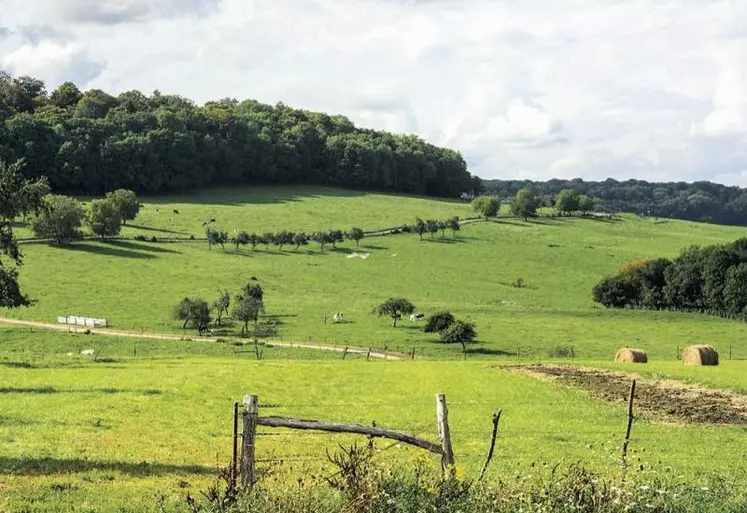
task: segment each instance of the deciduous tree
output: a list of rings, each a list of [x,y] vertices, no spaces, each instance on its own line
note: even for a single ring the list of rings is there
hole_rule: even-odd
[[[109,199],[99,199],[90,201],[86,216],[86,220],[89,227],[93,234],[99,236],[103,241],[108,237],[116,236],[120,233],[122,222],[119,211],[115,203]]]
[[[472,206],[474,210],[487,219],[488,218],[497,216],[500,209],[500,201],[496,197],[490,196],[479,196],[472,201]]]
[[[42,207],[30,223],[35,236],[40,238],[51,239],[58,244],[67,244],[83,237],[80,227],[85,214],[83,206],[77,199],[66,196],[49,194],[42,199]]]
[[[461,344],[464,352],[466,352],[466,345],[472,342],[476,339],[477,335],[474,324],[465,321],[457,320],[447,328],[441,332],[441,338],[444,343],[451,344],[457,343]]]
[[[404,315],[412,314],[416,308],[411,302],[403,298],[391,298],[386,301],[375,308],[374,311],[379,317],[388,316],[392,318],[392,327],[396,327],[397,321]]]

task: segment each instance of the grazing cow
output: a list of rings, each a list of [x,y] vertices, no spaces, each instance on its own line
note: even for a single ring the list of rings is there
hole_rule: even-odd
[[[410,316],[410,320],[412,321],[416,321],[420,320],[424,318],[424,314],[420,313],[421,314],[411,314]]]
[[[215,223],[216,221],[216,219],[212,218],[214,219],[210,219],[210,223]]]
[[[82,350],[80,353],[81,355],[86,356],[91,356],[95,355],[96,351],[93,349],[88,349],[86,350]]]
[[[173,214],[174,214],[178,215],[179,213],[179,211],[175,209],[173,210]]]
[[[342,313],[340,312],[336,313],[335,313],[333,317],[333,321],[336,323],[340,323],[344,322],[344,318]]]

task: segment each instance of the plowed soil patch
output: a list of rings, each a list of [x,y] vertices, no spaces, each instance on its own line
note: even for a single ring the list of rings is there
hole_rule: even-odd
[[[727,391],[700,387],[673,380],[657,380],[643,377],[638,375],[569,366],[535,364],[501,367],[502,369],[520,371],[586,390],[591,396],[608,402],[626,404],[632,379],[636,379],[635,409],[648,416],[662,418],[667,421],[697,424],[747,424],[747,397]]]

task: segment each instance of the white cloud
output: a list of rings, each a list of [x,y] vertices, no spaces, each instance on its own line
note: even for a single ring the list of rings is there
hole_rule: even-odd
[[[49,26],[68,35],[67,41],[50,38],[31,41],[11,36],[0,40],[0,61],[18,72],[37,74],[54,86],[61,81],[86,75],[92,88],[174,92],[202,101],[222,97],[251,98],[347,115],[359,124],[396,131],[414,131],[434,142],[460,149],[475,172],[483,176],[543,178],[554,176],[598,178],[727,179],[747,168],[747,3],[730,0],[636,0],[621,2],[523,0],[519,3],[481,0],[0,0],[9,6],[2,24],[19,34],[23,25]],[[87,74],[75,68],[79,61],[86,63]]]

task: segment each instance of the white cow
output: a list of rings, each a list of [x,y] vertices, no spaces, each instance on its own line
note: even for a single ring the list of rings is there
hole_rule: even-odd
[[[340,323],[344,322],[344,320],[343,313],[339,312],[336,312],[333,317],[333,321],[336,323]]]

